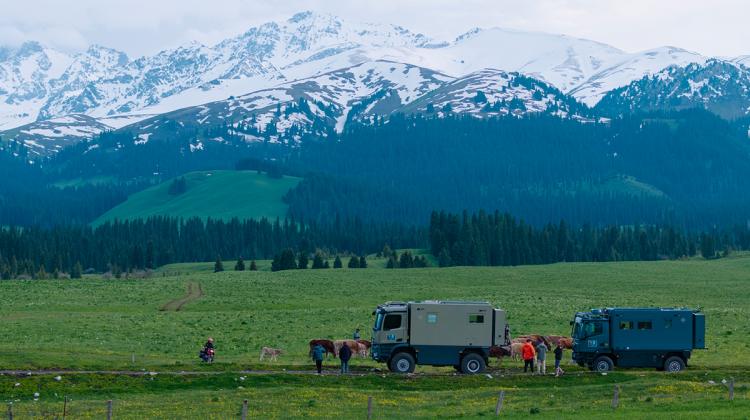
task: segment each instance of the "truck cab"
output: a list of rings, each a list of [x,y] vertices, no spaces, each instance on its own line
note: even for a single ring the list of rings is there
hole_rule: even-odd
[[[504,311],[493,307],[486,302],[440,301],[427,301],[423,302],[389,302],[378,306],[374,312],[375,318],[372,335],[372,346],[371,353],[374,360],[385,363],[391,371],[399,373],[412,373],[417,364],[436,366],[451,366],[464,373],[473,374],[482,372],[487,364],[491,346],[509,346],[508,328]]]
[[[606,308],[576,313],[572,321],[573,359],[581,366],[587,366],[591,369],[602,372],[611,370],[615,367],[653,367],[672,372],[682,371],[687,366],[693,350],[705,348],[705,318],[701,311],[678,308]]]

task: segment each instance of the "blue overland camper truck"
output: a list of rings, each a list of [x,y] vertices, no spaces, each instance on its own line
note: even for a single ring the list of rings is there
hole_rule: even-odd
[[[686,368],[692,349],[705,349],[705,316],[697,310],[664,308],[606,308],[577,313],[572,321],[573,359],[581,366],[587,366],[592,370],[603,372],[611,370],[615,367],[653,367],[671,372],[677,372]]]
[[[424,302],[391,302],[378,306],[374,312],[375,318],[371,353],[374,360],[386,363],[391,371],[399,373],[412,373],[417,365],[452,366],[463,373],[474,374],[482,372],[486,367],[491,346],[509,346],[509,330],[507,325],[505,311],[495,308],[486,302],[438,301],[426,301]]]

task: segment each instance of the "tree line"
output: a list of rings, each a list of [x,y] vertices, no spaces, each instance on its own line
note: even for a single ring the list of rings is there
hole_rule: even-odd
[[[508,266],[565,262],[645,261],[691,257],[699,254],[708,259],[726,256],[733,250],[750,250],[750,229],[738,227],[721,232],[715,231],[693,234],[670,227],[646,226],[623,226],[593,227],[589,225],[573,227],[564,221],[539,227],[535,227],[506,213],[495,212],[491,214],[483,211],[472,213],[466,212],[460,213],[432,212],[429,228],[429,241],[432,254],[437,256],[440,266]]]
[[[95,228],[87,226],[58,226],[50,228],[0,228],[0,276],[7,279],[21,276],[38,277],[40,273],[110,272],[114,275],[129,271],[151,269],[167,264],[181,262],[215,261],[218,255],[252,259],[271,259],[285,249],[312,255],[318,249],[330,254],[345,253],[360,255],[379,251],[385,242],[397,247],[412,248],[426,243],[426,228],[392,223],[364,223],[357,219],[335,219],[329,223],[303,222],[291,218],[271,220],[202,220],[198,218],[182,219],[166,217],[153,217],[146,219],[109,222]]]

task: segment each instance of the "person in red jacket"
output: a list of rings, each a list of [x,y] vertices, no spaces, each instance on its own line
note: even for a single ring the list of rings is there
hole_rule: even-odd
[[[530,367],[530,371],[533,375],[534,371],[534,366],[535,350],[531,340],[528,338],[522,348],[522,357],[524,361],[524,371],[525,373]]]

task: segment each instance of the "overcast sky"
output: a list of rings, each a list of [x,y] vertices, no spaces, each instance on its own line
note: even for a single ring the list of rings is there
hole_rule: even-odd
[[[442,40],[449,40],[474,27],[499,27],[559,33],[600,41],[628,51],[636,51],[664,45],[677,46],[708,55],[732,56],[750,53],[750,0],[402,0],[285,0],[277,1],[231,0],[3,0],[0,9],[0,45],[17,45],[28,40],[35,40],[65,50],[81,50],[94,43],[120,49],[132,56],[149,54],[195,40],[210,45],[267,21],[286,19],[297,11],[309,10],[332,13],[351,21],[394,23]]]

